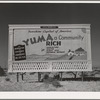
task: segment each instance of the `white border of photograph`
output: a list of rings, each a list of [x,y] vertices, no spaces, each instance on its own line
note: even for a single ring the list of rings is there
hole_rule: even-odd
[[[0,99],[100,99],[100,92],[0,92]]]
[[[0,99],[100,99],[100,92],[67,92],[69,91],[63,92],[22,92],[24,91],[18,92],[14,91],[10,92],[9,91],[7,92],[0,92]],[[0,1],[0,3],[100,3],[100,1],[12,1],[8,0],[10,1]]]

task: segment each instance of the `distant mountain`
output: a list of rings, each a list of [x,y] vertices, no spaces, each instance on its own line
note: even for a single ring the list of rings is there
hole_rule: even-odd
[[[77,51],[78,52],[84,52],[85,50],[84,49],[80,47],[81,48],[76,49],[75,52]]]

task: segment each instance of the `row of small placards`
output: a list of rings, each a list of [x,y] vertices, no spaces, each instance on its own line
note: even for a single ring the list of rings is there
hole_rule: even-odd
[[[14,46],[14,53],[15,61],[22,60],[26,60],[26,54],[25,49],[25,45],[16,45],[18,46]]]

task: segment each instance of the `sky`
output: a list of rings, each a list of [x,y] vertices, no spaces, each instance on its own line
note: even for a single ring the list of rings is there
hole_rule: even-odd
[[[92,58],[92,62],[93,66],[100,66],[100,29],[100,4],[86,4],[68,3],[69,4],[65,3],[61,4],[62,3],[56,4],[58,3],[29,3],[31,4],[25,3],[14,3],[16,4],[10,3],[4,3],[6,4],[0,3],[0,66],[3,67],[7,67],[8,55],[8,25],[11,24],[91,24],[91,40]]]

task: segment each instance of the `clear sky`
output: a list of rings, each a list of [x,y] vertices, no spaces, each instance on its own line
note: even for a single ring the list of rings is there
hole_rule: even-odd
[[[100,64],[100,4],[64,4],[42,4],[44,3],[38,4],[34,3],[28,4],[19,4],[17,3],[13,4],[7,3],[5,4],[1,3],[0,6],[0,63],[1,67],[7,67],[8,53],[8,24],[91,24],[91,30],[92,52],[92,56],[93,66],[99,66]]]

